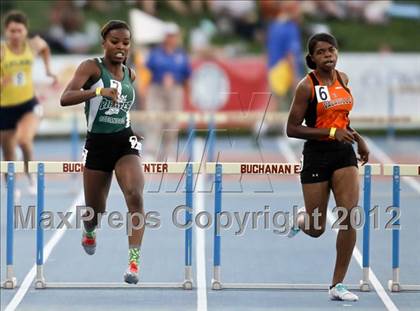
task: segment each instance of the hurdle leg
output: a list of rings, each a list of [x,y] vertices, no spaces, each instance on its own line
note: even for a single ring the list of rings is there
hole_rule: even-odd
[[[39,289],[46,288],[46,284],[43,271],[44,261],[43,250],[44,252],[44,234],[42,224],[41,222],[44,209],[45,187],[45,183],[44,164],[40,162],[37,167],[37,221],[36,244],[37,248],[36,255],[36,266],[37,264],[36,277],[34,283],[35,288]]]
[[[12,289],[17,286],[17,280],[14,273],[14,258],[13,254],[14,232],[14,202],[15,170],[14,163],[8,163],[7,170],[7,231],[6,254],[6,278],[2,286],[3,288]]]
[[[222,165],[216,163],[215,184],[215,216],[214,239],[213,277],[211,282],[212,290],[218,290],[222,289],[221,278],[221,239],[220,232],[218,232],[218,227],[216,223],[218,218],[221,212],[222,194]]]
[[[360,291],[370,291],[369,271],[370,271],[370,218],[371,196],[371,166],[367,164],[365,168],[364,179],[364,209],[365,221],[363,229],[363,272],[362,279],[360,282]]]
[[[397,292],[401,291],[400,278],[399,253],[400,235],[399,228],[400,222],[398,218],[393,225],[398,227],[392,229],[392,280],[388,281],[388,286],[389,290],[393,292]],[[393,208],[400,208],[400,166],[394,166],[393,171]],[[395,217],[397,212],[394,209],[392,217]]]
[[[183,287],[185,289],[192,289],[193,282],[192,277],[192,226],[189,226],[185,232],[185,273]],[[192,165],[190,162],[187,166],[186,179],[186,204],[188,208],[193,208],[193,174]],[[187,209],[185,213],[185,218],[186,224],[191,223],[192,219],[192,215],[191,210]]]
[[[188,141],[187,139],[188,155],[189,157],[188,161],[191,162],[193,161],[193,157],[194,151],[193,152],[195,137],[195,121],[192,115],[189,120],[188,127]],[[188,169],[188,164],[187,166],[187,171]]]
[[[212,115],[209,123],[208,130],[209,128],[208,141],[208,145],[207,162],[213,162],[214,160],[214,156],[216,137],[216,133],[214,121],[214,116]]]

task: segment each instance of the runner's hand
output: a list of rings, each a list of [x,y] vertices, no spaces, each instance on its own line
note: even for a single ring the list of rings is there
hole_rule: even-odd
[[[102,88],[101,91],[101,96],[111,99],[113,102],[117,102],[118,100],[118,90],[115,88]]]
[[[335,139],[340,142],[343,142],[354,143],[355,139],[354,135],[348,130],[346,129],[337,129],[335,135]]]

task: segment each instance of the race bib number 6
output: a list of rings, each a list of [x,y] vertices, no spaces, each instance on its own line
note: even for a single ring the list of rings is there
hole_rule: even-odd
[[[317,101],[318,102],[322,102],[330,100],[330,95],[327,86],[323,86],[317,85],[316,87],[315,85],[315,90]]]

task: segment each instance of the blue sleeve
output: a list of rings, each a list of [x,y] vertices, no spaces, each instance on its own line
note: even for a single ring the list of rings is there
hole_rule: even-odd
[[[268,57],[268,64],[270,68],[275,65],[277,61],[277,57],[278,51],[277,53],[278,47],[276,37],[276,24],[273,22],[269,25],[267,33],[266,46]]]
[[[185,59],[186,59],[184,67],[184,81],[190,78],[192,70],[191,67],[190,61],[186,53],[185,55]]]
[[[291,27],[289,35],[290,36],[288,42],[289,40],[289,47],[288,45],[289,50],[294,56],[298,58],[301,57],[301,49],[300,34],[299,30],[297,26],[293,26],[295,27]]]
[[[290,53],[295,54],[296,44],[296,28],[292,22],[288,22],[287,24],[287,28],[285,42],[284,41],[285,46],[286,54]]]
[[[303,57],[301,43],[301,39],[299,27],[296,25],[292,25],[295,27],[291,27],[290,36],[290,47],[289,45],[290,50],[289,50],[292,54],[294,58],[295,66],[295,71],[297,75],[299,78],[303,76]]]
[[[155,68],[155,50],[152,50],[149,55],[146,63],[146,67],[153,72]]]
[[[288,29],[289,27],[287,23],[277,22],[273,22],[269,27],[268,31],[267,40],[267,44],[268,64],[270,69],[277,64],[279,60],[283,59],[287,54],[289,50],[289,38],[290,38]]]

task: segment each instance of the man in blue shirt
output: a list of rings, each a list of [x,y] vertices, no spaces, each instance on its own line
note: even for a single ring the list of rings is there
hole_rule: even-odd
[[[168,23],[165,28],[165,35],[163,43],[151,51],[146,64],[152,75],[151,85],[149,87],[146,100],[146,106],[149,111],[183,111],[184,93],[187,94],[191,69],[189,58],[185,51],[179,47],[180,36],[179,33],[179,27],[173,23]],[[145,142],[146,150],[152,151],[156,153],[156,148],[161,141],[162,148],[159,148],[156,160],[161,161],[167,160],[178,133],[178,122],[172,121],[171,123],[155,122],[150,127],[150,134]]]
[[[303,71],[300,29],[298,23],[300,16],[300,10],[298,1],[285,1],[279,3],[279,16],[269,25],[267,33],[268,73],[269,85],[277,106],[280,111],[288,111],[289,106],[284,97],[292,87],[296,86],[297,81],[302,77]]]

